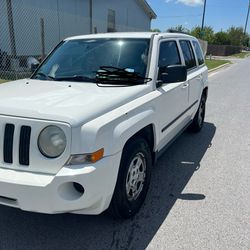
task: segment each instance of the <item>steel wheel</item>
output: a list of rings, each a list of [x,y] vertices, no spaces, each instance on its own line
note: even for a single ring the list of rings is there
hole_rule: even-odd
[[[132,160],[129,167],[126,180],[126,190],[127,196],[129,201],[136,200],[139,196],[143,188],[146,175],[146,163],[144,155],[142,153],[138,153]]]
[[[135,137],[134,139],[128,142],[125,146],[123,150],[117,181],[115,189],[109,209],[113,217],[118,218],[129,218],[135,215],[140,209],[146,197],[150,183],[151,172],[152,166],[152,154],[149,146],[147,142],[144,138],[139,137]]]

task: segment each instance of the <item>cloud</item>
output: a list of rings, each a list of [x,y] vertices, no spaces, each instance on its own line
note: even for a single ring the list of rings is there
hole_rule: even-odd
[[[177,2],[182,3],[189,6],[195,6],[193,7],[203,5],[204,1],[205,0],[177,0]]]
[[[204,1],[205,0],[165,0],[166,3],[169,3],[174,1],[176,3],[181,3],[185,5],[195,7],[203,5]]]

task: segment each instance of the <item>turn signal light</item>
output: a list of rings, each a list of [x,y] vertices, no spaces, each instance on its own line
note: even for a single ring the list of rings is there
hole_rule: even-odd
[[[104,150],[103,148],[93,153],[86,154],[72,155],[71,156],[66,165],[77,165],[87,163],[95,163],[103,158],[104,154]]]

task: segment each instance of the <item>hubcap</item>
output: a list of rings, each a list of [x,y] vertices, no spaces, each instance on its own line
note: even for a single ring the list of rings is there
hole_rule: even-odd
[[[127,175],[126,182],[126,190],[127,196],[129,201],[136,200],[139,196],[143,189],[144,183],[146,176],[146,161],[144,156],[142,153],[138,153],[133,159],[130,164]]]

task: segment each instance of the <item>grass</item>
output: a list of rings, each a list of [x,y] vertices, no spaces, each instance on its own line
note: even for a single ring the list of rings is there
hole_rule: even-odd
[[[207,59],[206,62],[206,64],[209,70],[213,69],[225,64],[230,63],[230,61],[226,60],[217,60],[211,59],[213,60]]]
[[[229,57],[243,58],[247,58],[246,57],[250,56],[250,52],[240,52],[242,53],[235,54]]]
[[[0,84],[8,81],[6,80],[0,79]]]

